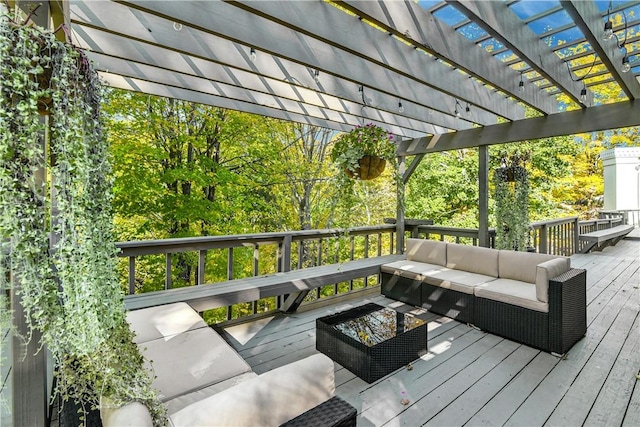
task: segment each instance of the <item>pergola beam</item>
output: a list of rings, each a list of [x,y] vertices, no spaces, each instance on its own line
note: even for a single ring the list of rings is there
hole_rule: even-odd
[[[495,60],[492,54],[478,47],[476,43],[459,34],[455,29],[443,23],[414,2],[380,2],[354,0],[338,2],[344,7],[360,16],[381,26],[398,37],[418,45],[423,49],[433,55],[444,60],[483,81],[519,100],[542,113],[551,114],[558,111],[557,101],[546,92],[537,88],[533,85],[527,85],[527,91],[519,91],[520,73],[508,66]]]
[[[451,0],[445,0],[477,23],[480,27],[499,40],[519,57],[556,86],[571,99],[583,108],[588,107],[580,98],[580,93],[582,89],[582,84],[573,80],[566,66],[558,56],[530,29],[511,11],[506,3],[493,1]]]
[[[338,62],[345,60],[342,56],[349,56],[350,61],[354,62],[362,59],[411,79],[420,84],[429,86],[447,94],[463,102],[467,102],[511,120],[516,120],[524,117],[524,110],[515,103],[491,89],[477,84],[456,70],[417,51],[411,46],[406,46],[383,32],[348,16],[342,11],[324,2],[298,2],[267,1],[263,2],[235,2],[229,3],[244,10],[266,18],[291,30],[306,45],[312,45],[306,35],[342,50],[338,58]],[[266,47],[267,51],[283,43],[283,39],[277,40],[275,36]],[[277,28],[270,29],[270,33],[278,33]],[[393,80],[389,80],[386,85],[393,84]],[[292,46],[291,52],[299,49]],[[395,93],[404,95],[402,90]],[[281,50],[284,55],[288,53]]]
[[[283,104],[294,102],[303,105],[308,105],[311,110],[321,109],[323,115],[332,115],[339,114],[350,117],[349,123],[374,119],[385,123],[431,134],[445,132],[449,129],[455,128],[460,129],[471,128],[471,124],[414,104],[404,103],[405,113],[401,115],[381,109],[362,109],[362,104],[348,98],[339,98],[300,84],[296,85],[266,76],[261,76],[245,70],[233,68],[223,64],[213,67],[210,61],[135,40],[122,38],[117,35],[97,29],[84,26],[75,28],[76,42],[84,48],[96,65],[98,70],[113,73],[121,73],[125,76],[175,85],[178,78],[183,87],[219,95],[222,89],[229,86],[241,99],[269,97],[265,105],[274,106],[281,98]],[[100,45],[107,44],[113,46],[109,55],[99,51],[96,42]],[[431,123],[426,123],[423,119],[426,115],[434,119]]]
[[[640,97],[640,85],[632,72],[624,73],[621,68],[623,55],[614,38],[606,42],[606,46],[602,43],[603,23],[601,15],[595,3],[591,2],[571,0],[563,0],[561,3],[576,25],[583,33],[588,41],[603,63],[629,99],[636,99]]]
[[[634,100],[594,107],[546,116],[451,133],[416,139],[412,141],[404,141],[399,145],[397,155],[406,156],[481,146],[507,143],[592,132],[627,127],[640,126],[640,100]]]

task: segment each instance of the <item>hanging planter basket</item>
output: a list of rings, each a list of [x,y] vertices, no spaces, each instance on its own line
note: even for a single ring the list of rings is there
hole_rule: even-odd
[[[345,172],[350,178],[362,180],[371,180],[380,176],[385,169],[386,165],[386,160],[382,158],[373,156],[363,156],[358,162],[358,167],[353,171],[345,168]]]

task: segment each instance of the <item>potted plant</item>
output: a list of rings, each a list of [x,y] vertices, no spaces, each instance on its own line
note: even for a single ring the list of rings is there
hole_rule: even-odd
[[[147,405],[157,425],[165,424],[165,410],[151,384],[152,379],[135,344],[125,319],[124,296],[117,279],[115,246],[112,230],[111,199],[111,170],[107,143],[102,132],[100,107],[102,86],[87,58],[72,45],[58,41],[54,34],[28,24],[28,17],[21,25],[12,20],[13,12],[0,13],[0,130],[0,285],[2,291],[15,285],[25,313],[25,322],[30,331],[41,331],[41,345],[46,347],[54,360],[56,383],[54,392],[64,401],[71,399],[85,412],[96,410],[103,396],[118,405],[136,399]],[[4,292],[0,292],[1,322],[8,323],[10,308]],[[42,137],[48,135],[48,157],[43,154]],[[42,179],[36,171],[46,169],[48,179]],[[42,120],[40,114],[46,110],[49,120]],[[55,202],[47,197],[56,194]]]
[[[496,223],[496,248],[520,251],[528,250],[529,234],[529,188],[528,173],[522,163],[527,159],[517,153],[509,157],[503,155],[501,159],[501,166],[494,170],[494,191]]]
[[[333,147],[331,155],[332,161],[350,178],[361,180],[369,180],[377,178],[384,170],[388,161],[395,165],[396,157],[396,146],[393,141],[393,137],[389,132],[378,126],[370,123],[364,126],[358,126],[351,131],[343,134],[336,141]]]

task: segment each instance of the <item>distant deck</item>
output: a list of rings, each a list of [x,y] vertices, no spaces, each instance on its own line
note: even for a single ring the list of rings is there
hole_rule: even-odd
[[[369,385],[340,366],[336,366],[336,393],[358,408],[358,426],[483,425],[640,425],[640,382],[636,377],[640,369],[640,240],[626,239],[602,252],[572,256],[572,266],[587,269],[588,328],[586,337],[573,347],[563,359],[472,328],[452,320],[428,313],[421,314],[429,321],[429,352],[413,364],[413,370],[402,369]],[[224,328],[227,338],[258,374],[315,353],[315,318],[370,301],[386,305],[396,305],[408,310],[413,308],[374,294],[355,300],[338,300],[335,304],[290,315],[280,315]],[[408,398],[411,402],[404,407],[399,401]]]

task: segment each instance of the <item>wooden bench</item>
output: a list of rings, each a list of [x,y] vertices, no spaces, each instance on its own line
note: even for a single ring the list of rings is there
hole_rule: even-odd
[[[337,264],[326,265],[266,275],[233,280],[217,283],[151,292],[125,296],[125,302],[127,310],[131,310],[179,302],[185,302],[198,312],[220,307],[243,303],[280,295],[288,295],[280,309],[286,312],[292,312],[296,310],[310,290],[323,286],[379,274],[381,265],[403,259],[405,255],[388,255],[379,257],[369,258]]]
[[[633,225],[620,225],[610,228],[591,232],[579,235],[579,240],[582,242],[586,242],[585,246],[581,249],[580,253],[587,253],[592,250],[601,251],[606,247],[615,245],[635,228]]]

